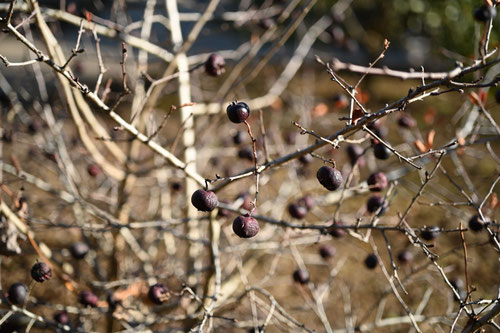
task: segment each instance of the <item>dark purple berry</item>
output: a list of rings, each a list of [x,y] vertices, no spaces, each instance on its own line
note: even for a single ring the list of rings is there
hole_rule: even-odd
[[[391,152],[386,147],[386,146],[381,143],[378,143],[373,146],[374,152],[374,156],[378,159],[385,160],[389,158],[391,154]]]
[[[87,170],[88,174],[93,177],[97,177],[101,172],[101,168],[96,164],[90,164],[89,166],[88,164]]]
[[[343,228],[334,227],[337,226],[343,226],[343,223],[340,221],[335,221],[333,225],[329,228],[329,231],[328,231],[331,236],[335,238],[341,238],[345,236],[346,232]]]
[[[336,251],[335,247],[334,247],[330,245],[322,245],[324,246],[320,247],[319,252],[320,255],[323,259],[327,259],[332,257],[335,255]]]
[[[294,271],[293,276],[294,281],[301,284],[305,284],[309,282],[310,278],[308,271],[304,269],[298,269]]]
[[[159,305],[165,302],[171,297],[169,289],[163,284],[161,283],[156,283],[149,288],[148,294],[148,298],[154,303]]]
[[[50,266],[43,262],[36,262],[32,267],[31,271],[31,275],[34,280],[38,282],[43,282],[49,280],[52,276],[52,272]]]
[[[407,264],[413,261],[413,255],[410,251],[406,250],[402,250],[404,251],[399,252],[397,256],[398,261],[402,264]]]
[[[339,26],[335,25],[330,31],[330,33],[335,43],[340,45],[344,42],[345,38],[345,34],[343,29]]]
[[[236,235],[242,238],[250,238],[256,236],[259,231],[259,225],[257,220],[248,214],[242,216],[238,216],[233,222],[233,230]]]
[[[398,119],[398,125],[401,127],[407,128],[411,128],[415,126],[416,124],[416,122],[414,118],[409,115],[407,115],[405,114]]]
[[[311,163],[313,161],[313,157],[309,154],[304,154],[306,155],[303,155],[298,159],[301,164],[305,165]]]
[[[298,204],[301,205],[305,206],[308,209],[306,210],[311,210],[315,205],[315,201],[313,197],[309,195],[306,195],[298,200]]]
[[[484,224],[482,221],[480,216],[478,215],[473,215],[475,216],[471,217],[468,224],[469,228],[470,229],[475,232],[478,232],[482,230],[484,226]]]
[[[241,131],[237,131],[233,136],[232,139],[234,144],[238,145],[244,142],[245,140],[245,133]]]
[[[86,291],[81,291],[78,298],[80,303],[84,306],[86,307],[88,306],[93,307],[97,307],[98,299],[97,295],[95,295],[92,291],[88,290],[84,290]]]
[[[205,71],[208,75],[215,76],[219,76],[225,72],[225,61],[223,57],[218,54],[214,53],[208,57],[208,58],[205,63]]]
[[[373,213],[374,213],[381,208],[382,208],[380,214],[382,214],[385,210],[385,202],[384,198],[378,195],[373,195],[368,199],[367,204],[367,208],[368,212]]]
[[[7,295],[8,300],[12,303],[16,305],[23,305],[25,302],[28,295],[28,290],[25,284],[21,283],[18,282],[11,285],[8,290]]]
[[[347,152],[351,165],[353,165],[359,160],[358,164],[361,164],[362,161],[364,161],[363,156],[364,151],[362,147],[358,145],[349,145],[347,148]]]
[[[495,18],[497,13],[496,8],[488,5],[489,4],[483,4],[483,5],[475,9],[474,13],[474,17],[476,21],[481,22],[486,22],[493,18]]]
[[[500,104],[500,89],[497,89],[495,95],[495,99],[498,104]]]
[[[316,176],[321,185],[323,185],[327,190],[332,191],[338,189],[341,185],[343,181],[342,175],[340,171],[335,168],[327,166],[322,166],[317,172]]]
[[[300,219],[304,218],[307,213],[308,210],[307,209],[304,205],[300,205],[299,203],[291,203],[288,207],[288,211],[289,213],[293,218]]]
[[[364,262],[366,267],[370,269],[374,269],[376,268],[378,264],[378,260],[376,255],[374,254],[369,254],[365,259],[365,261]]]
[[[42,127],[39,121],[35,120],[32,120],[28,125],[28,130],[30,134],[36,134],[41,128]]]
[[[247,120],[250,114],[250,110],[247,104],[243,102],[233,102],[226,108],[227,115],[231,122],[236,123],[241,123]]]
[[[64,312],[59,312],[55,314],[54,315],[54,320],[59,323],[63,325],[67,325],[69,322],[69,317],[67,313],[67,312],[62,311]]]
[[[421,234],[420,234],[423,239],[427,241],[431,241],[435,239],[439,236],[440,232],[440,231],[439,227],[435,226],[431,226],[429,227],[424,228],[426,229],[421,230]]]
[[[384,190],[388,185],[388,181],[386,176],[385,173],[381,172],[376,172],[371,174],[368,178],[367,183],[370,187],[370,191],[377,192]]]
[[[215,193],[211,191],[207,191],[200,189],[193,193],[191,198],[191,202],[195,208],[196,208],[200,211],[208,212],[213,210],[214,209],[218,206],[218,201],[217,197]]]
[[[89,247],[86,243],[82,242],[76,242],[72,244],[70,248],[70,251],[72,255],[75,259],[82,259],[86,256],[89,251]]]
[[[249,161],[254,161],[253,149],[249,147],[242,147],[238,152],[238,157]]]
[[[181,190],[183,186],[181,182],[176,181],[171,184],[171,189],[176,192]]]

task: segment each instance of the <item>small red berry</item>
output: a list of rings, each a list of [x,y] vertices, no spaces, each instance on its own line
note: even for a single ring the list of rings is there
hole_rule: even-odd
[[[250,238],[256,236],[259,231],[259,225],[257,220],[248,214],[242,216],[238,216],[233,222],[233,230],[236,235],[242,238]]]
[[[214,53],[208,57],[208,58],[205,63],[205,71],[208,75],[215,76],[219,76],[225,72],[225,61],[223,57],[218,54]]]
[[[199,211],[209,212],[216,208],[218,205],[218,201],[217,197],[215,193],[211,191],[207,191],[200,189],[193,193],[191,198],[191,202],[195,208],[196,207]]]
[[[98,299],[97,295],[95,295],[92,291],[88,290],[86,290],[79,293],[79,302],[86,307],[88,306],[93,307],[97,307]]]
[[[388,181],[386,176],[385,173],[381,172],[375,172],[370,175],[367,181],[367,183],[370,187],[370,191],[377,192],[384,190],[388,185]]]
[[[50,266],[43,262],[37,262],[32,266],[31,273],[32,278],[36,281],[41,283],[48,280],[52,277],[52,272]]]
[[[294,281],[301,284],[305,284],[309,282],[310,278],[308,271],[304,269],[298,269],[294,271],[293,276]]]
[[[226,111],[227,115],[231,122],[236,123],[241,123],[247,120],[250,114],[250,110],[248,105],[246,103],[242,102],[232,102],[229,106],[228,104]]]
[[[161,283],[156,283],[149,288],[148,295],[149,299],[154,303],[159,305],[165,302],[171,297],[169,289],[163,284]]]
[[[337,190],[341,185],[343,181],[342,175],[340,171],[335,168],[327,166],[322,166],[317,172],[316,176],[321,185],[323,185],[327,190],[332,191]]]

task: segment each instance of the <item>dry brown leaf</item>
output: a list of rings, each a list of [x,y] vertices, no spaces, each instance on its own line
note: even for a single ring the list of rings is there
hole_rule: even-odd
[[[324,103],[320,103],[316,105],[312,111],[312,116],[315,117],[319,117],[323,116],[328,113],[328,106]]]
[[[498,198],[496,193],[492,193],[491,197],[490,198],[489,208],[491,209],[495,209],[499,204]]]
[[[431,130],[427,135],[426,140],[426,145],[427,149],[432,149],[434,141],[435,134],[435,130]]]
[[[359,119],[361,119],[364,115],[364,114],[360,108],[355,108],[353,111],[352,118],[353,124],[356,125]]]
[[[418,149],[420,153],[425,153],[427,151],[426,147],[422,142],[422,141],[418,140],[418,139],[414,141],[414,146]]]

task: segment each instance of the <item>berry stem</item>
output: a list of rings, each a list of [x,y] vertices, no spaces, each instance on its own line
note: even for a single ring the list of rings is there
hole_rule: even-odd
[[[245,120],[244,122],[247,127],[248,133],[251,139],[252,143],[254,162],[255,169],[254,173],[255,173],[256,190],[254,199],[252,202],[253,209],[250,212],[250,216],[256,208],[257,198],[258,198],[259,186],[260,172],[256,171],[258,170],[258,164],[256,146],[256,140],[253,135],[252,132],[250,124]]]

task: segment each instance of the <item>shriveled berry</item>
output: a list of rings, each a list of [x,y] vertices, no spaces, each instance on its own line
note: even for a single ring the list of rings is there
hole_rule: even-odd
[[[439,236],[440,232],[440,231],[439,227],[435,226],[431,226],[429,227],[424,228],[426,229],[421,230],[421,234],[420,234],[423,239],[427,241],[431,241],[435,239]]]
[[[402,250],[404,251],[399,252],[397,256],[398,261],[402,264],[407,264],[413,261],[413,255],[410,251],[406,250]]]
[[[67,313],[68,312],[61,311],[63,312],[59,312],[55,314],[54,315],[54,320],[59,323],[63,325],[67,325],[69,322],[69,317]]]
[[[163,284],[161,283],[156,283],[149,288],[148,294],[148,298],[154,303],[159,305],[167,301],[171,296],[169,289]]]
[[[377,192],[384,190],[388,185],[388,181],[386,176],[385,173],[381,172],[375,172],[370,175],[367,180],[367,183],[370,187],[370,191]]]
[[[236,235],[242,238],[250,238],[256,236],[259,231],[259,224],[257,220],[248,214],[242,216],[238,216],[233,222],[233,230]]]
[[[497,13],[496,8],[491,6],[487,4],[484,4],[474,10],[474,17],[476,21],[483,22],[489,21],[490,19],[495,18]]]
[[[254,208],[253,203],[253,199],[251,195],[247,193],[241,193],[238,195],[238,199],[244,198],[243,199],[243,203],[241,204],[241,208],[246,209],[244,210],[250,211]]]
[[[345,236],[346,232],[344,229],[336,227],[337,226],[343,226],[343,225],[342,221],[335,221],[333,225],[329,228],[329,233],[332,237],[337,238],[341,238]]]
[[[364,151],[362,147],[358,145],[349,145],[347,148],[347,154],[349,158],[351,165],[354,165],[358,160],[358,164],[361,164],[362,160],[364,163],[364,160],[363,155]]]
[[[378,143],[373,145],[374,152],[374,156],[378,159],[385,160],[389,158],[391,154],[391,152],[386,147],[386,146],[381,143]]]
[[[193,193],[191,198],[191,202],[195,208],[196,208],[200,211],[208,212],[213,210],[214,209],[218,206],[218,201],[217,197],[215,193],[211,191],[207,191],[200,189]]]
[[[228,104],[226,111],[227,115],[231,122],[236,123],[241,123],[247,120],[250,114],[250,110],[247,104],[243,102],[232,102],[229,106]]]
[[[334,256],[336,252],[336,248],[330,245],[324,245],[320,247],[319,252],[320,256],[324,259],[330,258]]]
[[[218,54],[214,53],[208,57],[208,58],[205,63],[205,71],[208,75],[215,76],[219,76],[225,72],[225,61],[223,57]]]
[[[378,195],[373,195],[368,199],[367,204],[367,208],[368,212],[373,213],[374,213],[381,208],[382,208],[380,214],[382,214],[385,210],[385,202],[384,198]]]
[[[19,282],[11,285],[8,290],[7,295],[8,300],[12,303],[16,305],[23,305],[25,302],[28,295],[28,290],[25,284]]]
[[[376,268],[378,264],[378,260],[376,255],[374,254],[369,254],[365,259],[365,261],[364,262],[366,267],[370,269],[374,269]]]
[[[101,168],[96,164],[90,164],[89,166],[88,164],[87,170],[88,174],[93,177],[97,177],[101,172]]]
[[[306,210],[311,210],[315,205],[315,201],[313,197],[309,195],[306,195],[298,200],[298,204],[301,205],[305,206],[308,209]]]
[[[300,203],[291,203],[288,207],[289,214],[294,218],[299,219],[300,219],[304,218],[307,213],[307,208],[303,205],[298,204]]]
[[[323,185],[327,190],[332,191],[338,189],[341,185],[343,181],[342,175],[340,171],[335,168],[327,166],[322,166],[317,172],[316,176],[321,185]]]
[[[249,147],[242,147],[238,152],[238,157],[249,161],[254,161],[253,149]]]
[[[89,247],[86,243],[82,242],[76,242],[72,244],[69,250],[70,250],[70,252],[75,259],[82,259],[86,256],[89,251]]]
[[[37,262],[32,266],[31,271],[31,275],[34,280],[38,282],[43,282],[49,280],[52,276],[52,272],[50,266],[43,262]]]
[[[415,126],[416,124],[416,122],[414,118],[409,115],[405,114],[398,119],[398,125],[401,127],[407,128],[411,128]]]
[[[88,290],[84,290],[86,291],[81,291],[78,298],[80,303],[86,307],[88,306],[93,307],[97,307],[98,299],[97,295],[95,295],[92,291]]]
[[[294,271],[293,276],[294,281],[301,284],[305,284],[309,282],[310,278],[308,271],[304,269],[298,269]]]
[[[482,221],[480,216],[479,215],[475,215],[471,217],[468,224],[469,228],[470,229],[475,232],[478,232],[482,230],[484,226],[484,224]]]

